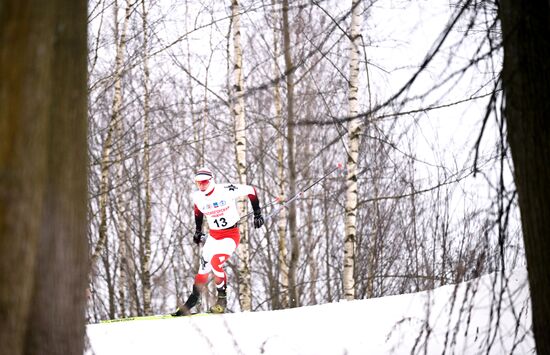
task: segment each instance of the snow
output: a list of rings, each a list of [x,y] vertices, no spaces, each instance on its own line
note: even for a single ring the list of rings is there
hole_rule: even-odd
[[[498,274],[490,274],[469,282],[441,287],[431,291],[363,300],[345,301],[285,310],[237,313],[152,320],[143,320],[87,325],[87,332],[89,343],[85,355],[128,354],[286,354],[314,355],[357,354],[479,354],[535,354],[534,341],[531,329],[531,310],[526,270],[516,270],[503,278]]]

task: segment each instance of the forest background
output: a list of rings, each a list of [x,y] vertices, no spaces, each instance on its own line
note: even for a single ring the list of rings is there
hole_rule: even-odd
[[[199,166],[210,166],[219,182],[247,182],[257,187],[266,214],[276,207],[276,198],[288,199],[333,169],[337,162],[346,163],[346,171],[337,170],[268,221],[260,231],[244,228],[239,254],[228,263],[230,310],[265,310],[419,291],[462,281],[506,267],[511,268],[525,264],[517,207],[501,119],[489,109],[500,101],[498,80],[503,58],[495,25],[496,9],[485,4],[458,7],[446,2],[352,2],[283,2],[253,1],[230,5],[220,1],[90,2],[89,117],[90,190],[89,241],[93,249],[89,320],[168,312],[190,292],[199,250],[192,242],[194,224],[190,194],[194,190],[193,173]],[[355,213],[354,231],[349,231],[349,212]],[[355,202],[346,192],[355,181]],[[355,22],[355,38],[350,35],[352,17]],[[353,289],[346,294],[346,276]],[[205,307],[212,303],[212,297],[205,297]],[[352,89],[357,101],[349,102]]]

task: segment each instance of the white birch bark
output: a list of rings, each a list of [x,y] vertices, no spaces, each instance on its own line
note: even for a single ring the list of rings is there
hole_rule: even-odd
[[[354,119],[349,122],[348,127],[349,144],[347,164],[346,195],[345,222],[344,256],[343,283],[344,298],[352,301],[355,297],[355,281],[354,277],[355,259],[356,222],[357,212],[357,163],[360,139],[361,127],[359,119]],[[349,107],[348,116],[353,117],[357,115],[358,111],[358,87],[359,65],[359,51],[360,29],[359,22],[360,18],[359,7],[359,0],[352,0],[352,10],[350,36],[351,37],[350,60],[350,69],[349,92],[348,103]]]
[[[204,139],[207,119],[201,119],[201,115],[196,113],[195,98],[193,83],[191,75],[187,75],[187,79],[189,102],[189,111],[191,115],[193,131],[194,145],[194,151],[195,167],[198,168],[205,165],[204,147],[205,143]],[[192,266],[194,270],[198,270],[200,265],[200,248],[193,248]],[[187,62],[187,67],[190,73],[191,72],[192,64],[190,44],[190,36],[186,36]],[[185,32],[189,33],[190,29],[189,22],[190,17],[189,10],[189,1],[185,0]],[[203,309],[204,305],[199,303],[196,307],[199,312]],[[179,292],[178,287],[176,292]]]
[[[289,8],[288,0],[283,0],[283,38],[287,94],[287,133],[286,140],[288,160],[288,178],[289,196],[294,196],[296,193],[296,169],[294,151],[294,86],[293,65],[290,47],[290,31],[288,14]],[[288,277],[289,285],[289,307],[299,307],[299,300],[296,282],[296,275],[300,254],[296,223],[296,203],[289,204],[288,218],[291,247]]]
[[[118,254],[120,259],[119,264],[118,271],[119,269],[119,275],[117,288],[118,292],[118,313],[119,317],[124,317],[128,315],[126,306],[127,298],[126,287],[127,289],[127,230],[122,230],[119,234],[119,245]]]
[[[145,5],[145,0],[142,0],[143,50],[143,76],[144,100],[143,147],[143,169],[145,189],[145,204],[144,209],[145,219],[144,234],[140,241],[141,271],[141,275],[143,291],[143,298],[144,314],[148,315],[152,314],[151,303],[151,277],[150,273],[151,243],[152,215],[151,192],[150,163],[150,107],[149,109],[150,93],[149,85],[150,75],[148,61],[148,34],[147,11]]]
[[[244,107],[244,92],[242,72],[242,53],[240,27],[240,8],[238,0],[232,0],[233,43],[234,57],[233,79],[234,99],[232,103],[232,109],[235,122],[235,144],[238,176],[241,184],[247,184],[246,171],[247,167],[246,158],[246,125]],[[249,257],[248,232],[247,223],[240,223],[241,242],[238,250],[239,262],[239,299],[241,310],[246,311],[251,311],[251,296],[250,273]],[[247,213],[247,201],[244,201],[239,204],[241,216]]]
[[[101,166],[101,174],[99,200],[99,213],[100,223],[98,240],[91,258],[91,262],[92,270],[106,242],[107,236],[107,210],[109,190],[109,170],[112,164],[111,157],[116,126],[121,118],[122,96],[122,74],[124,58],[124,53],[126,45],[126,34],[130,15],[131,3],[127,0],[126,3],[125,15],[122,28],[117,46],[115,62],[114,83],[114,92],[112,106],[112,112],[106,137],[102,147]],[[118,23],[117,15],[119,6],[115,6],[115,23]]]
[[[288,249],[286,241],[286,235],[287,213],[284,207],[278,214],[277,228],[278,242],[279,285],[279,293],[278,300],[280,308],[284,309],[289,307],[288,296],[289,275],[288,260]],[[279,132],[276,143],[277,163],[277,182],[278,194],[280,198],[284,198],[286,187],[284,169],[285,171],[284,160],[284,155],[285,131],[282,113],[282,106],[280,88],[280,84],[278,80],[274,83],[274,100],[275,118],[276,126]],[[277,60],[280,54],[279,45],[279,39],[277,27],[275,24],[273,31],[274,45],[274,77],[278,77],[281,73]],[[273,12],[273,23],[277,24],[279,17],[277,13],[276,4],[275,0],[272,0]]]

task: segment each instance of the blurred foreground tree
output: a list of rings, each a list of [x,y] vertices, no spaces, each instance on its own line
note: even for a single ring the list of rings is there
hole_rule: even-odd
[[[7,354],[78,354],[83,352],[84,340],[85,289],[87,284],[86,200],[87,193],[86,182],[87,161],[86,143],[87,70],[86,66],[87,40],[87,3],[83,1],[66,1],[57,0],[46,3],[38,1],[2,2],[0,6],[0,128],[0,324],[0,349]]]
[[[514,177],[518,192],[529,278],[533,311],[533,326],[538,354],[550,354],[550,339],[545,333],[550,326],[550,301],[548,297],[550,284],[550,268],[547,262],[547,254],[550,249],[550,122],[547,116],[550,111],[550,26],[550,5],[548,1],[525,2],[516,0],[504,0],[500,5],[499,15],[502,23],[504,52],[503,77],[503,84],[505,95],[505,107],[504,112],[508,129],[508,141],[510,145],[514,164]]]

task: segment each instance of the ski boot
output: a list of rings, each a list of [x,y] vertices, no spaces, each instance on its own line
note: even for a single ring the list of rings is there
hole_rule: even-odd
[[[227,307],[227,303],[226,286],[217,289],[218,296],[216,304],[214,305],[210,308],[210,312],[218,314],[225,313],[226,307]]]
[[[200,298],[201,291],[202,287],[195,285],[193,285],[193,289],[191,294],[185,304],[181,305],[178,306],[175,312],[171,313],[172,316],[176,317],[183,316],[187,316],[192,314],[191,309],[192,308],[199,302]]]

